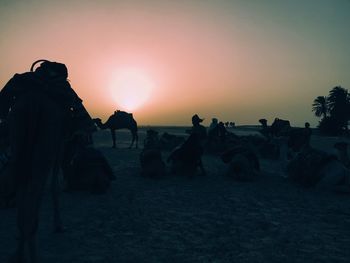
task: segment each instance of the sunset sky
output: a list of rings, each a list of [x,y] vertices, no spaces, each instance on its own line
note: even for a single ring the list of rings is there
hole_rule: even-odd
[[[319,121],[310,110],[314,97],[328,94],[330,89],[338,85],[350,90],[350,0],[149,0],[129,1],[107,0],[61,0],[57,1],[43,0],[0,0],[0,59],[0,84],[1,88],[16,73],[28,71],[33,61],[43,58],[64,63],[68,66],[71,83],[92,116],[104,119],[116,109],[131,110],[140,125],[191,125],[191,115],[196,113],[205,120],[204,124],[208,126],[213,116],[223,121],[234,121],[238,124],[258,124],[258,119],[265,118],[271,122],[276,117],[290,120],[293,126],[301,126],[308,120],[314,128]]]

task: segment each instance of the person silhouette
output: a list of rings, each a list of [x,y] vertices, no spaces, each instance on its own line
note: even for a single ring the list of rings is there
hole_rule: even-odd
[[[218,119],[216,118],[212,118],[212,121],[208,129],[208,134],[210,134],[215,128],[216,130],[216,128],[218,124]]]
[[[209,145],[213,144],[219,136],[219,135],[218,118],[212,118],[212,121],[208,129],[207,136],[207,140]]]
[[[223,122],[219,122],[218,125],[218,135],[221,141],[224,142],[226,141],[226,137],[228,132],[227,131]]]
[[[310,146],[310,142],[312,133],[312,130],[311,130],[309,122],[307,122],[303,125],[305,126],[304,129],[305,142],[305,146],[308,147]]]
[[[203,122],[204,119],[198,118],[200,117],[196,114],[192,116],[192,125],[193,125],[190,132],[191,134],[195,133],[197,134],[201,144],[203,146],[204,143],[207,137],[207,133],[206,128],[202,125],[199,123]]]

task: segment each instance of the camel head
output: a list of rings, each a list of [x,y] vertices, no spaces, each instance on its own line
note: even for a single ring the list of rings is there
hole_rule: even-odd
[[[265,119],[259,119],[259,123],[261,123],[263,127],[267,127],[267,120]]]

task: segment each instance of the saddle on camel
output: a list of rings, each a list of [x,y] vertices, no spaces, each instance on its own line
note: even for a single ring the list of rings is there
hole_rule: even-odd
[[[22,74],[15,74],[8,82],[0,92],[0,119],[8,122],[9,145],[11,157],[9,161],[10,173],[16,195],[17,217],[17,223],[19,230],[18,246],[10,262],[23,262],[29,257],[31,262],[37,262],[36,245],[35,239],[37,230],[40,205],[47,179],[52,174],[51,184],[54,208],[54,231],[61,231],[62,229],[59,211],[58,188],[58,173],[64,140],[75,132],[88,135],[93,129],[93,122],[84,107],[81,100],[71,87],[68,81],[68,70],[64,64],[45,60],[38,60],[32,64],[30,71]]]

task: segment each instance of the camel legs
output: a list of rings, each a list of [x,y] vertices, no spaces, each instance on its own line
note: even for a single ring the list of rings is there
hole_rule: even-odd
[[[137,133],[131,132],[132,136],[132,141],[129,147],[129,148],[133,148],[132,147],[136,141],[136,145],[135,148],[138,148],[138,137]]]
[[[132,147],[136,141],[136,148],[138,148],[138,136],[136,132],[136,134],[132,132],[132,141],[129,147],[129,148],[133,148]],[[115,148],[116,148],[116,131],[115,129],[111,129],[111,134],[113,143],[112,147]]]
[[[111,147],[116,148],[116,133],[114,129],[111,129],[111,133],[113,144],[113,146]]]
[[[129,147],[129,149],[131,149],[135,141],[135,138],[133,134],[132,135],[132,141]]]
[[[349,183],[350,171],[345,167],[343,165],[340,161],[336,160],[334,160],[325,165],[321,171],[321,173],[323,173],[322,179],[318,183],[316,187],[320,189],[337,192],[340,193],[350,193],[350,187]]]

